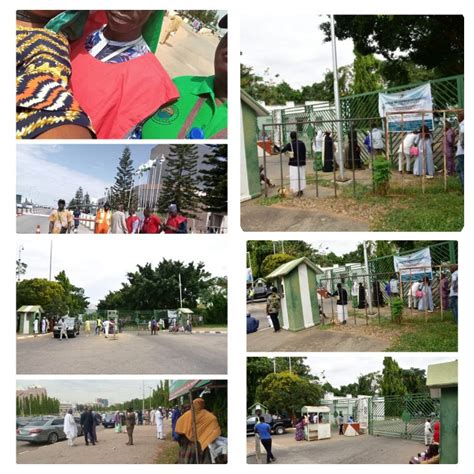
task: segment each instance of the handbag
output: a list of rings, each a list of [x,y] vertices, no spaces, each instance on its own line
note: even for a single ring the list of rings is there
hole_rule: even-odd
[[[421,290],[417,290],[415,294],[417,298],[422,298],[424,296],[424,292]]]
[[[418,157],[419,155],[419,149],[416,145],[410,147],[410,155],[414,157]]]
[[[294,158],[294,152],[292,143],[290,143],[291,149],[291,151],[286,151],[285,154],[286,158],[290,159],[289,160]]]

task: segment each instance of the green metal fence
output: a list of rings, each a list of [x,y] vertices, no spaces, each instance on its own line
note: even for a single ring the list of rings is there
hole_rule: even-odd
[[[439,417],[440,413],[440,400],[432,398],[427,394],[410,394],[412,395],[396,396],[374,397],[369,404],[369,434],[377,436],[383,436],[420,441],[424,441],[424,424],[428,418],[432,420]]]

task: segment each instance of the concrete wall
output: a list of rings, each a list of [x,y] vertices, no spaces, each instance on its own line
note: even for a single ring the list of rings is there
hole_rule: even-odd
[[[441,392],[440,419],[441,430],[440,435],[440,450],[441,454],[440,461],[441,464],[457,464],[458,460],[458,391],[457,387],[453,387],[449,388],[443,388]]]

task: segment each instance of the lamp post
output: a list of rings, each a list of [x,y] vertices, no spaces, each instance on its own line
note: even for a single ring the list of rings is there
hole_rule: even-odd
[[[20,281],[23,268],[22,270],[21,254],[24,249],[24,245],[20,245],[18,253],[19,254],[18,258],[17,273],[17,280]]]

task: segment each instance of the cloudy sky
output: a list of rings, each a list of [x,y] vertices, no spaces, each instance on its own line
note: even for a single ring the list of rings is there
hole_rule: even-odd
[[[155,266],[164,258],[178,260],[188,263],[202,261],[213,276],[227,276],[227,270],[225,254],[228,250],[226,240],[208,236],[199,236],[201,246],[197,245],[196,236],[192,237],[194,245],[189,241],[187,236],[180,240],[163,238],[157,240],[155,236],[141,236],[140,245],[125,245],[124,236],[109,236],[105,239],[74,235],[74,244],[71,238],[63,239],[54,239],[52,271],[53,278],[63,269],[74,285],[85,289],[85,294],[90,298],[90,302],[93,306],[110,291],[119,290],[127,272],[135,271],[137,263],[143,265],[150,261]],[[33,236],[23,236],[18,239],[17,250],[22,246],[21,260],[28,265],[24,278],[49,278],[50,238],[37,239]],[[212,245],[213,252],[208,251],[208,242]],[[147,245],[144,241],[151,237]],[[115,237],[115,242],[110,244]]]
[[[372,372],[383,370],[383,360],[386,355],[377,355],[358,353],[350,356],[349,358],[347,354],[331,354],[330,356],[320,355],[312,355],[307,358],[306,364],[310,366],[313,374],[320,377],[323,370],[327,381],[332,385],[337,387],[351,383],[357,382],[358,376]],[[402,368],[407,369],[413,367],[427,370],[427,365],[455,360],[455,356],[425,356],[414,354],[406,356],[396,355],[392,357],[394,358]]]
[[[332,52],[331,43],[323,41],[324,37],[323,32],[319,29],[319,25],[328,20],[327,16],[318,15],[307,10],[303,15],[299,9],[283,8],[279,9],[271,7],[266,9],[265,13],[255,14],[253,9],[242,10],[241,17],[241,62],[248,66],[252,66],[257,74],[262,75],[266,69],[270,67],[270,77],[280,73],[280,80],[284,80],[295,88],[321,81],[327,69],[332,70]],[[351,64],[353,60],[353,43],[351,39],[337,42],[338,66]]]
[[[160,380],[67,380],[17,380],[17,389],[26,389],[28,386],[39,385],[46,388],[49,396],[59,399],[61,402],[82,403],[92,403],[97,398],[104,398],[109,400],[109,404],[128,401],[134,398],[142,398],[143,390],[146,398],[151,394],[151,388],[155,389]]]

